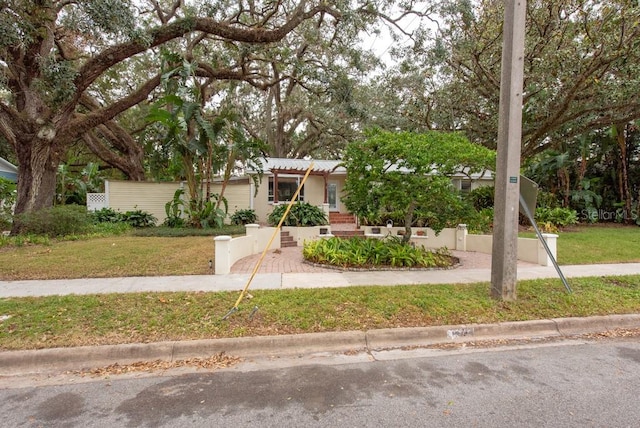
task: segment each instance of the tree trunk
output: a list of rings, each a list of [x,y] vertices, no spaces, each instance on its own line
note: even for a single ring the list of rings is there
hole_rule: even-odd
[[[412,229],[413,217],[416,205],[415,201],[412,201],[407,209],[404,221],[405,232],[402,238],[402,244],[409,244],[412,234]]]
[[[17,149],[17,157],[19,165],[18,171],[17,196],[17,203],[15,209],[15,214],[20,214],[28,212],[32,212],[51,207],[54,201],[56,189],[56,177],[60,154],[63,150],[52,143],[48,138],[37,138],[31,141],[19,142]],[[14,220],[12,231],[12,235],[19,234],[22,228],[19,220]]]
[[[629,224],[633,224],[632,207],[632,202],[631,193],[629,188],[628,165],[626,139],[626,126],[623,124],[615,125],[616,129],[616,139],[619,150],[619,161],[618,178],[620,195],[624,208],[623,222]]]

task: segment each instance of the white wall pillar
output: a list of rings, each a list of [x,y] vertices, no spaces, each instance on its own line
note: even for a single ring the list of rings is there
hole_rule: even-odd
[[[456,242],[455,249],[459,251],[466,251],[466,243],[468,231],[467,230],[467,225],[465,224],[460,224],[457,226],[456,233]]]
[[[224,236],[220,236],[214,237],[215,253],[215,275],[230,274],[231,262],[231,236],[222,235]]]
[[[548,247],[555,260],[557,261],[557,238],[560,236],[556,234],[543,233],[542,236],[546,242]],[[542,243],[540,241],[538,244],[538,264],[545,266],[552,266],[553,262],[547,253]]]
[[[330,209],[330,205],[327,203],[323,203],[321,209],[322,207],[322,210],[325,214],[327,218],[327,221],[329,221]]]
[[[252,242],[253,247],[252,248],[252,253],[255,254],[259,252],[258,245],[259,241],[258,240],[258,231],[260,227],[258,224],[246,224],[245,226],[245,230],[246,236],[250,236],[253,237]]]

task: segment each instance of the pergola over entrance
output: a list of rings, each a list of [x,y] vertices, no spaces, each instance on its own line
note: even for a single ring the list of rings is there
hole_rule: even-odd
[[[296,159],[274,158],[266,158],[263,162],[264,171],[273,174],[274,189],[278,189],[278,177],[281,175],[295,175],[304,176],[312,161],[314,165],[309,175],[322,177],[324,181],[324,203],[328,203],[328,186],[329,176],[336,172],[346,174],[346,169],[341,165],[341,161],[335,160],[314,160]],[[274,191],[274,203],[278,203],[278,192]]]

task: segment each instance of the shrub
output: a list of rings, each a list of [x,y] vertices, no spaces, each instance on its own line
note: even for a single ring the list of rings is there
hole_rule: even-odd
[[[231,224],[238,225],[244,225],[249,224],[256,223],[258,219],[254,209],[241,209],[234,212],[230,218]]]
[[[560,203],[557,196],[553,193],[540,190],[538,191],[536,200],[538,208],[556,208],[560,207]]]
[[[86,207],[75,205],[62,205],[14,216],[19,225],[19,232],[22,234],[46,235],[50,237],[56,237],[68,235],[82,234],[90,230],[91,224],[91,218],[86,211]]]
[[[173,199],[165,204],[165,209],[166,217],[162,225],[172,228],[177,228],[184,227],[186,223],[185,219],[182,217],[184,209],[184,203],[182,199],[182,195],[184,194],[184,189],[177,189],[174,193]]]
[[[566,208],[542,208],[544,207],[536,209],[535,217],[536,221],[540,224],[551,226],[556,228],[560,228],[575,224],[579,221],[578,220],[576,211]]]
[[[292,206],[288,216],[283,223],[283,226],[313,226],[324,225],[328,223],[325,213],[322,209],[305,202],[297,202]],[[279,223],[285,212],[288,205],[282,204],[284,205],[277,205],[269,215],[267,221],[271,226],[275,226]]]
[[[12,221],[12,211],[16,198],[16,183],[0,177],[0,231],[10,229]]]
[[[486,208],[475,213],[471,216],[465,220],[467,227],[469,233],[475,234],[479,234],[490,233],[493,226],[494,208]]]
[[[481,210],[494,207],[494,196],[495,190],[494,186],[482,186],[470,191],[466,197],[471,204],[472,204],[476,211],[481,211]]]
[[[342,267],[416,267],[422,268],[445,267],[451,266],[451,257],[448,251],[444,249],[433,252],[406,244],[396,237],[391,236],[384,239],[366,238],[344,239],[335,237],[306,242],[303,249],[303,255],[305,259],[315,263],[326,264]]]
[[[220,198],[218,194],[211,195],[209,200],[205,200],[204,198],[193,200],[185,207],[185,212],[189,217],[188,225],[195,228],[222,228],[228,211],[228,203],[225,197]],[[224,209],[216,207],[218,200],[220,200]]]
[[[123,221],[127,223],[131,226],[135,228],[142,228],[156,226],[157,218],[151,214],[147,212],[137,209],[138,210],[128,211],[122,214]]]
[[[89,214],[91,218],[95,224],[104,223],[118,223],[124,221],[123,215],[109,207],[106,207],[99,210],[94,211]]]

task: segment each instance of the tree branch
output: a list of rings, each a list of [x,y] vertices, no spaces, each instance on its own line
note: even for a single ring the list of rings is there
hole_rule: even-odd
[[[136,91],[121,99],[103,108],[95,110],[83,115],[70,120],[66,127],[66,131],[63,135],[68,135],[68,140],[74,140],[91,129],[116,117],[117,115],[147,99],[148,95],[161,83],[161,75],[159,74],[149,80]]]
[[[75,82],[78,93],[82,92],[98,78],[105,71],[114,65],[126,59],[152,48],[189,33],[197,31],[221,37],[221,38],[240,42],[265,44],[280,41],[290,32],[303,22],[321,12],[328,13],[339,18],[339,13],[325,4],[316,6],[308,11],[304,11],[305,1],[302,1],[291,15],[290,19],[281,26],[271,30],[260,28],[241,28],[228,23],[219,22],[210,18],[184,18],[156,28],[150,31],[148,40],[135,40],[107,48],[100,54],[88,61],[80,70]]]

